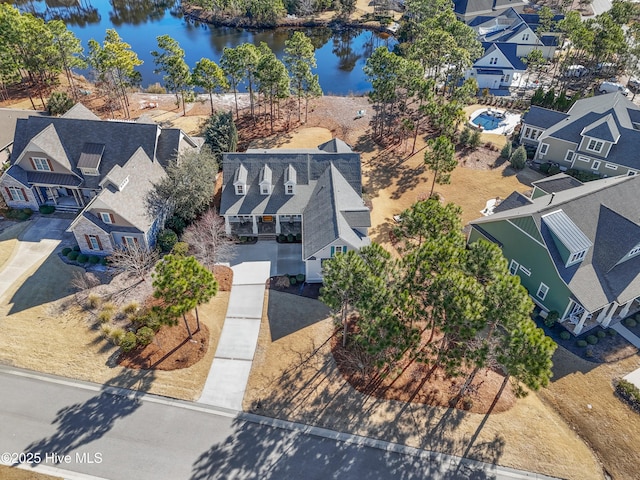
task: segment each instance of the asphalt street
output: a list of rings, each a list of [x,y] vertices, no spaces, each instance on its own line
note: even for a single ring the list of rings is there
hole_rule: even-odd
[[[498,468],[494,466],[371,440],[249,415],[213,410],[205,406],[28,372],[0,366],[0,464],[24,463],[42,471],[55,468],[113,480],[126,479],[199,479],[378,479],[537,479],[550,477]]]

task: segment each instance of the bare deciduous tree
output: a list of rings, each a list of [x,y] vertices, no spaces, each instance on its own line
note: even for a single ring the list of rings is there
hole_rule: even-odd
[[[186,229],[183,236],[183,240],[188,243],[193,251],[195,258],[207,267],[212,267],[218,261],[229,259],[233,254],[235,248],[234,244],[225,232],[225,227],[223,218],[218,215],[215,209],[209,209],[195,222]]]
[[[154,266],[159,259],[156,249],[150,250],[143,246],[136,243],[137,244],[126,246],[120,246],[114,249],[113,253],[109,257],[112,266],[116,271],[123,272],[127,272],[143,281],[144,277]]]

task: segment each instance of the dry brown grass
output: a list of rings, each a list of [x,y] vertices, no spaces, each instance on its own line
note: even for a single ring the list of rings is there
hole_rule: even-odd
[[[28,369],[82,380],[131,388],[143,388],[153,393],[189,400],[198,398],[206,380],[224,321],[230,292],[219,292],[212,301],[199,307],[201,320],[210,330],[210,347],[203,359],[191,367],[180,370],[155,372],[146,375],[145,384],[138,382],[139,377],[116,365],[115,359],[119,350],[101,337],[94,314],[79,307],[69,282],[74,273],[82,270],[65,264],[55,255],[46,260],[42,266],[36,267],[22,277],[23,285],[21,289],[14,288],[6,297],[11,302],[0,306],[0,362]],[[0,245],[0,256],[5,254],[12,245],[3,241]],[[123,303],[130,302],[131,298],[122,298]]]
[[[456,410],[372,398],[357,392],[341,376],[331,355],[329,341],[334,328],[326,307],[317,301],[271,290],[266,303],[255,357],[243,405],[245,410],[270,416],[383,439],[416,447],[445,452],[503,465],[576,480],[602,479],[599,466],[590,450],[553,410],[548,409],[535,393],[520,401],[510,410],[487,417]]]
[[[30,222],[21,222],[9,227],[0,234],[0,270],[11,257],[18,242],[17,238],[30,224]]]
[[[15,468],[0,465],[0,478],[3,480],[64,480],[60,477],[56,477],[40,473],[35,472],[30,470]]]

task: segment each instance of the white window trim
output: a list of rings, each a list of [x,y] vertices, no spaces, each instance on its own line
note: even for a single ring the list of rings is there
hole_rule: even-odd
[[[584,162],[591,162],[591,158],[582,155],[578,155],[577,160]]]
[[[540,147],[540,153],[538,153],[542,156],[547,154],[548,152],[549,144],[543,143],[542,143]]]
[[[236,195],[244,195],[245,193],[244,185],[235,185]]]
[[[592,170],[598,170],[601,164],[601,162],[597,160],[595,160],[591,166]]]
[[[627,176],[633,176],[637,175],[637,171],[631,170],[630,170],[627,172]]]
[[[27,200],[24,196],[22,189],[18,187],[14,186],[9,186],[8,188],[13,201],[19,201],[26,202]]]
[[[521,265],[520,264],[519,270],[527,276],[531,276],[531,271],[525,267]]]
[[[520,264],[516,261],[512,259],[509,266],[509,273],[512,275],[516,275],[520,266]]]
[[[294,185],[293,185],[290,184],[285,186],[285,193],[288,195],[294,195],[295,191]]]
[[[108,224],[113,224],[113,222],[111,220],[111,214],[107,212],[100,212],[100,216],[103,223]]]
[[[39,157],[30,157],[33,161],[36,170],[39,171],[51,171],[48,160],[47,158]]]
[[[100,247],[100,243],[99,243],[96,235],[88,235],[89,240],[91,244],[93,250],[102,250]]]
[[[332,258],[338,253],[343,254],[347,252],[347,246],[339,245],[335,245],[330,247],[330,254]]]
[[[572,162],[574,158],[575,153],[576,152],[572,150],[568,150],[565,156],[565,161],[570,162]]]
[[[630,257],[638,254],[639,252],[640,254],[640,245],[638,245],[631,250],[628,255]]]
[[[536,297],[542,301],[544,301],[549,290],[548,286],[542,282],[541,282],[536,294]]]
[[[130,247],[135,246],[135,238],[131,236],[123,236],[123,244],[124,242],[125,246]]]
[[[617,170],[618,168],[618,166],[614,164],[606,163],[605,162],[605,167],[612,170]]]
[[[267,185],[263,185],[259,188],[261,188],[261,195],[269,195],[270,193],[270,187]]]
[[[574,264],[581,262],[584,258],[586,255],[587,251],[585,248],[585,250],[578,252],[573,253],[569,258],[569,259],[566,265],[567,267]]]
[[[585,149],[592,152],[598,153],[602,152],[602,151],[604,147],[604,141],[591,138],[589,138],[586,146]],[[594,142],[596,147],[599,143],[599,148],[591,148],[591,143]]]

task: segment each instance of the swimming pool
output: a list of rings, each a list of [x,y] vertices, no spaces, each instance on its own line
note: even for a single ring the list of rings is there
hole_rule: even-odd
[[[487,112],[483,112],[473,118],[472,123],[483,128],[483,130],[494,130],[498,128],[500,124],[500,122],[504,120],[504,114],[498,117],[492,113]]]

